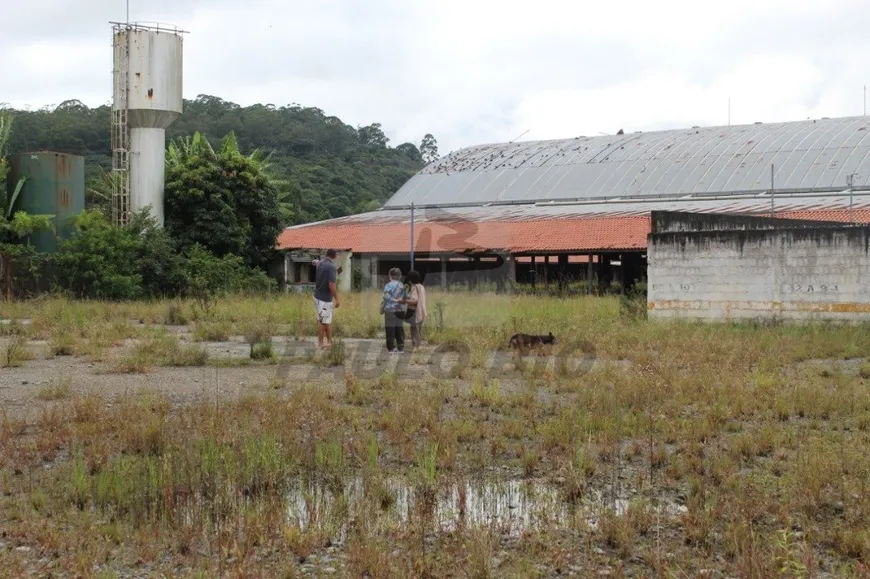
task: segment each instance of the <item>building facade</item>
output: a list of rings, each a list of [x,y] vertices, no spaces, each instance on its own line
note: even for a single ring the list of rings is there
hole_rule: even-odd
[[[795,122],[684,129],[478,146],[456,151],[428,165],[404,185],[378,211],[287,228],[279,236],[278,247],[288,253],[290,262],[300,263],[330,247],[351,254],[351,287],[381,287],[391,266],[407,271],[413,266],[424,274],[427,285],[448,288],[458,285],[470,287],[483,283],[503,291],[521,284],[582,284],[590,290],[627,289],[646,278],[651,215],[654,211],[756,215],[783,219],[870,223],[870,123],[865,116]],[[303,272],[285,277],[289,286],[303,283]]]

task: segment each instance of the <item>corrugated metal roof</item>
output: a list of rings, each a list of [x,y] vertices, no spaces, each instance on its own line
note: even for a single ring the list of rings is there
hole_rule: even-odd
[[[771,213],[770,195],[757,196],[730,196],[713,199],[672,199],[588,202],[584,203],[543,203],[539,204],[434,208],[420,208],[415,210],[415,223],[454,221],[497,221],[550,220],[554,219],[648,215],[651,211],[660,210],[699,212],[746,213]],[[850,202],[848,194],[835,194],[821,195],[802,194],[774,196],[774,212],[838,210],[848,209]],[[410,224],[410,209],[386,209],[324,221],[295,226],[287,229],[302,229],[323,224],[334,226],[368,223],[393,224]],[[853,196],[852,205],[856,210],[870,208],[870,192],[856,192]]]
[[[568,205],[538,205],[415,210],[415,252],[452,252],[496,250],[515,252],[578,251],[645,249],[650,226],[649,215],[652,210],[762,214],[769,215],[771,211],[770,199],[739,199],[669,202],[592,203]],[[373,212],[285,229],[277,240],[280,249],[350,249],[358,253],[407,253],[410,245],[410,210],[398,209]],[[798,196],[775,200],[774,215],[785,218],[870,223],[870,194],[854,195],[851,210],[848,195],[820,196]]]
[[[385,206],[473,204],[604,198],[727,194],[759,192],[770,189],[770,165],[774,165],[774,189],[781,192],[837,191],[846,187],[847,175],[854,174],[854,188],[870,188],[870,121],[866,116],[779,123],[685,129],[543,141],[482,145],[459,150],[425,167],[394,194]]]

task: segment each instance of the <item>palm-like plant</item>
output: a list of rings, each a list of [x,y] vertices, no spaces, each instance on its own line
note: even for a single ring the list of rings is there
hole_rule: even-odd
[[[11,135],[12,118],[11,114],[0,111],[0,185],[5,185],[9,169],[6,158],[8,150],[8,146]]]
[[[166,168],[169,169],[182,165],[188,162],[196,156],[204,156],[208,158],[213,158],[217,155],[205,136],[197,131],[191,136],[178,137],[168,145],[166,153]]]
[[[274,152],[265,153],[261,148],[257,148],[245,157],[253,164],[256,172],[265,176],[269,184],[275,191],[283,218],[290,223],[301,205],[300,190],[293,181],[276,178],[273,169],[272,156]],[[235,134],[231,131],[223,140],[218,155],[241,155]]]
[[[166,153],[166,166],[167,170],[183,165],[198,157],[216,159],[220,156],[242,156],[235,133],[230,131],[222,140],[220,148],[215,150],[204,135],[197,131],[191,136],[178,137],[168,145]],[[294,183],[288,180],[276,178],[273,169],[272,157],[273,152],[266,153],[259,148],[245,156],[253,165],[256,172],[265,176],[267,180],[276,192],[282,213],[289,222],[301,205],[300,191]]]
[[[107,171],[103,168],[99,167],[99,174],[93,178],[87,183],[86,190],[86,202],[92,207],[99,208],[107,214],[111,213],[112,204],[114,193],[119,187],[123,178],[121,174],[113,171]]]
[[[5,192],[9,169],[7,157],[12,125],[12,117],[10,113],[0,112],[0,201],[0,239],[12,237],[20,238],[28,236],[35,231],[54,230],[53,215],[30,215],[25,212],[15,210],[15,205],[23,189],[27,178],[20,178],[16,184],[10,196],[6,197]]]

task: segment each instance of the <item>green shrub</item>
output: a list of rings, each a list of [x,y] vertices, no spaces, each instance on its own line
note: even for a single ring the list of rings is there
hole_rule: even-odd
[[[181,325],[179,326],[187,325],[188,321],[187,317],[184,313],[183,306],[179,303],[173,303],[168,306],[166,315],[163,322],[167,325]]]
[[[202,134],[196,134],[191,138],[182,138],[171,143],[167,161],[165,191],[166,229],[179,243],[180,247],[186,250],[198,245],[205,248],[208,253],[222,257],[230,255],[239,256],[242,264],[252,267],[264,267],[273,253],[276,239],[282,228],[282,218],[278,190],[270,172],[267,160],[257,152],[250,155],[241,153],[233,133],[229,133],[223,140],[219,148],[213,149]]]
[[[199,301],[208,300],[216,296],[235,293],[256,294],[269,293],[277,288],[276,282],[261,270],[248,268],[240,257],[232,255],[217,257],[198,244],[187,250],[184,265],[184,273],[186,293]]]
[[[145,276],[154,274],[143,272],[139,256],[151,253],[143,248],[146,240],[139,237],[134,229],[114,226],[100,211],[86,211],[74,218],[75,229],[70,239],[61,243],[60,249],[54,257],[58,285],[80,298],[115,300],[128,300],[146,297]],[[150,279],[152,286],[158,284],[158,280]],[[161,267],[173,268],[172,263]],[[164,253],[161,249],[153,253],[159,254]],[[155,237],[151,236],[148,241],[154,242]]]
[[[182,253],[177,250],[176,243],[165,230],[158,228],[155,220],[146,212],[134,216],[129,227],[115,226],[98,210],[84,212],[74,219],[75,230],[71,238],[63,243],[53,259],[57,286],[78,298],[116,300],[188,296],[205,305],[216,296],[232,293],[268,293],[278,286],[264,271],[246,266],[243,258],[233,255],[215,256],[200,245],[194,245]],[[172,315],[178,323],[184,323],[179,309]]]
[[[251,344],[250,355],[251,359],[268,359],[274,357],[274,348],[271,339],[263,339],[265,340],[258,341]]]

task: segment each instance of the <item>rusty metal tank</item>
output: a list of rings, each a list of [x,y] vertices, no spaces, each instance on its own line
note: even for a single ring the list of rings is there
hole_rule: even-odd
[[[85,184],[84,157],[51,151],[34,152],[18,154],[12,157],[8,182],[10,196],[16,184],[23,177],[26,181],[15,203],[14,210],[20,210],[32,214],[55,214],[55,232],[38,232],[31,235],[30,242],[38,252],[52,252],[56,250],[60,241],[69,237],[72,231],[71,219],[85,209]]]

